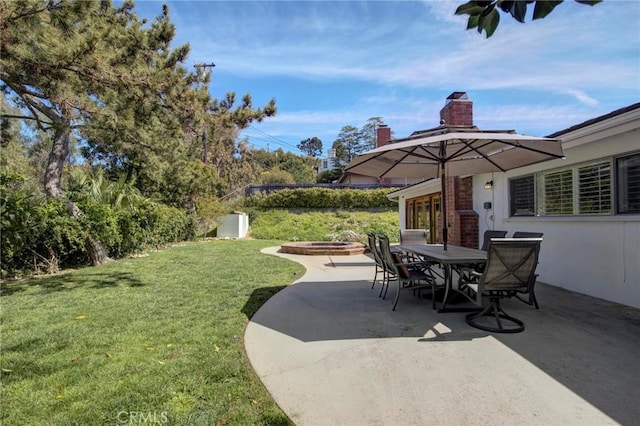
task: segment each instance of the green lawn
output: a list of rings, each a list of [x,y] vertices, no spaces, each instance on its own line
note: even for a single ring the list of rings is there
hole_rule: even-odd
[[[121,260],[104,265],[40,279],[2,284],[1,351],[2,386],[0,422],[4,425],[164,423],[173,425],[188,424],[221,425],[289,424],[289,420],[277,407],[251,368],[243,349],[243,332],[248,319],[266,299],[301,275],[305,270],[296,263],[260,253],[260,248],[277,245],[277,241],[240,240],[186,243],[139,258]]]

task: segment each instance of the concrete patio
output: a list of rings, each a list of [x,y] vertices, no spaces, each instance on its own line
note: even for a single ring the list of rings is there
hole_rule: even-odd
[[[303,277],[271,298],[252,318],[245,331],[245,345],[251,364],[280,407],[298,425],[468,425],[493,423],[527,425],[568,425],[639,424],[640,417],[640,310],[608,302],[538,283],[536,293],[541,306],[540,311],[515,300],[507,300],[504,305],[506,311],[525,322],[526,331],[511,335],[492,334],[472,328],[465,323],[463,313],[438,313],[432,310],[430,300],[414,298],[409,291],[401,295],[397,310],[390,311],[395,292],[393,282],[385,301],[378,298],[379,284],[371,290],[374,264],[369,256],[304,256],[277,253],[277,247],[265,251],[303,264],[308,270]]]

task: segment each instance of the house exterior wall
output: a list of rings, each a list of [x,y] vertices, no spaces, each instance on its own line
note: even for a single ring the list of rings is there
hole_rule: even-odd
[[[506,230],[510,236],[515,230],[544,232],[538,267],[539,281],[614,302],[640,308],[640,215],[570,216],[557,217],[547,216],[510,217],[508,179],[542,171],[569,166],[587,161],[640,151],[640,110],[636,110],[636,119],[610,127],[602,126],[591,129],[584,129],[560,136],[563,142],[566,159],[551,161],[498,174],[474,175],[474,210],[480,212],[479,231],[480,236],[488,229]],[[493,179],[493,190],[484,190],[484,183]],[[490,200],[493,205],[491,210],[484,210],[483,205]]]
[[[320,165],[318,169],[318,174],[326,171],[333,170],[337,165],[337,161],[335,155],[335,149],[328,149],[328,157],[320,157]]]
[[[640,214],[611,215],[533,216],[509,217],[509,179],[601,159],[606,159],[620,155],[640,152],[640,107],[627,113],[560,135],[566,158],[554,160],[501,173],[474,175],[472,187],[473,201],[472,211],[478,214],[478,241],[487,229],[507,230],[510,237],[515,231],[528,231],[544,233],[537,271],[541,282],[617,303],[640,308]],[[398,200],[400,228],[406,228],[406,200],[440,191],[440,179],[433,180],[393,192],[389,197]],[[484,189],[487,181],[493,181],[493,189]],[[491,202],[491,209],[485,209],[485,202]],[[467,192],[462,192],[463,197],[467,197]]]

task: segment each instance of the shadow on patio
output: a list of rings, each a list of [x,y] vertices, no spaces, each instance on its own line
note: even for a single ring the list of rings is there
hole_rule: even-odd
[[[410,423],[484,423],[495,420],[523,422],[534,424],[565,423],[600,424],[604,422],[634,425],[640,417],[640,311],[543,284],[537,286],[540,311],[514,300],[504,301],[505,310],[526,322],[526,331],[513,335],[492,334],[472,328],[464,322],[464,313],[437,313],[431,309],[431,301],[412,297],[410,292],[402,293],[397,311],[390,311],[395,291],[393,282],[385,301],[378,298],[379,284],[371,290],[372,265],[358,259],[324,263],[316,270],[307,264],[316,261],[303,258],[299,261],[308,267],[308,272],[300,282],[283,290],[267,302],[252,318],[253,328],[247,327],[246,344],[252,364],[278,402],[296,422],[314,423],[313,411],[305,413],[305,407],[292,403],[295,416],[287,408],[287,392],[279,391],[281,384],[293,389],[298,379],[302,388],[316,387],[307,396],[319,407],[324,396],[335,415],[334,421],[350,422],[349,408],[340,411],[340,399],[349,398],[351,407],[371,410],[377,393],[399,392],[424,394],[424,403],[436,397],[448,408],[434,405],[420,413],[421,407],[413,411]],[[412,411],[413,403],[396,405],[387,395],[377,403],[391,411]],[[384,413],[371,416],[385,424]],[[260,344],[263,348],[252,350],[253,344]],[[355,397],[359,391],[368,395]],[[405,419],[392,417],[403,424]]]

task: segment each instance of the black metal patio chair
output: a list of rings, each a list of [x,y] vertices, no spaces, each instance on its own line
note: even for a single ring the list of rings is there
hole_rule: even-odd
[[[435,309],[436,303],[436,291],[437,283],[433,276],[426,272],[423,262],[410,262],[406,260],[406,256],[400,253],[392,253],[388,237],[383,234],[379,234],[375,237],[378,239],[380,249],[385,266],[388,270],[388,275],[389,279],[384,290],[383,299],[385,299],[389,284],[389,281],[394,280],[397,282],[397,289],[392,310],[395,311],[401,290],[411,290],[416,294],[420,295],[420,290],[425,289],[430,289],[433,301],[433,309]]]
[[[378,280],[378,274],[381,273],[382,274],[381,287],[381,295],[384,288],[386,280],[388,279],[387,275],[387,271],[385,267],[379,247],[376,240],[376,235],[371,232],[367,232],[368,242],[368,247],[371,252],[375,262],[375,273],[371,288],[373,289],[375,285]]]
[[[455,269],[460,278],[459,281],[460,283],[468,281],[470,282],[477,278],[477,275],[473,273],[476,272],[481,273],[485,266],[484,262],[477,264],[457,264]],[[483,242],[480,249],[486,252],[492,238],[504,238],[507,234],[508,231],[496,230],[486,230],[483,235]]]
[[[532,278],[529,284],[527,291],[519,292],[515,295],[516,298],[524,303],[533,306],[537,309],[539,309],[539,305],[535,293],[535,285],[539,274],[535,274]],[[543,234],[542,232],[535,232],[517,231],[513,233],[513,238],[542,238]]]
[[[426,229],[400,229],[400,244],[428,244],[428,233]]]
[[[503,333],[514,333],[523,331],[526,325],[520,320],[507,314],[502,308],[500,303],[502,299],[514,297],[517,293],[527,291],[530,283],[535,274],[542,239],[510,239],[494,239],[489,243],[487,262],[483,273],[475,272],[471,273],[477,276],[477,282],[469,282],[464,289],[469,293],[475,293],[477,303],[485,296],[490,302],[482,311],[466,315],[466,322],[473,327],[488,331]]]

